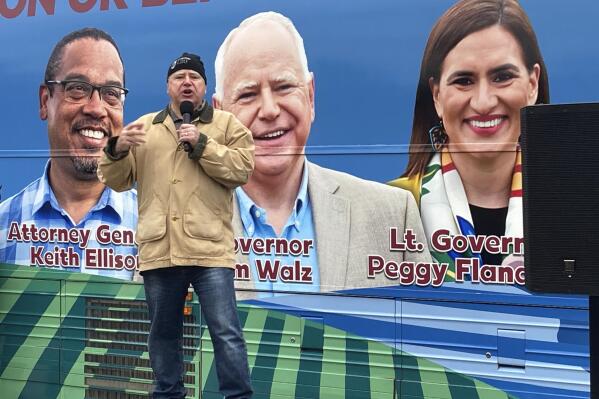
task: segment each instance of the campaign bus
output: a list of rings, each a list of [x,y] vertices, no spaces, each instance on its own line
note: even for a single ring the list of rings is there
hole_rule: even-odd
[[[247,349],[252,385],[255,398],[535,399],[590,398],[589,296],[532,292],[526,288],[519,109],[536,104],[592,102],[598,94],[599,41],[593,40],[599,5],[594,1],[406,0],[349,1],[193,0],[0,0],[0,36],[4,126],[0,151],[0,393],[1,398],[149,399],[154,379],[146,344],[150,328],[137,246],[157,238],[139,230],[137,187],[119,193],[103,185],[95,174],[108,139],[144,114],[164,110],[168,102],[166,77],[169,65],[185,51],[200,55],[206,69],[206,105],[229,112],[253,132],[256,165],[247,185],[235,189],[232,197],[237,305]],[[213,348],[197,296],[190,289],[184,310],[185,384],[189,398],[220,398]],[[53,47],[65,36],[84,27],[98,29],[112,36],[125,72],[122,83],[96,72],[92,81],[83,73],[60,75],[66,62],[93,70],[92,53],[69,59],[60,55],[49,64]],[[221,230],[195,214],[176,215],[174,210],[154,225],[160,230],[169,223],[190,223],[216,237]],[[90,97],[76,104],[60,100],[64,90],[80,90],[91,85]],[[120,107],[109,107],[116,82],[126,88]],[[223,212],[222,203],[202,203],[204,215]],[[186,184],[172,175],[168,184]]]

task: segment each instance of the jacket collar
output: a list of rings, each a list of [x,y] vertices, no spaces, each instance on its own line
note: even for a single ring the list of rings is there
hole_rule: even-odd
[[[204,100],[204,106],[202,107],[192,115],[192,121],[197,118],[202,123],[206,124],[211,123],[213,119],[214,111],[213,107]],[[169,107],[168,105],[153,118],[152,124],[156,124],[163,123],[169,115]]]

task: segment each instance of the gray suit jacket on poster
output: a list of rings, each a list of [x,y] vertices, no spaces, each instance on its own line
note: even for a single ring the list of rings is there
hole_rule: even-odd
[[[315,240],[320,276],[320,291],[327,291],[356,288],[397,285],[399,281],[389,279],[381,273],[374,278],[367,278],[368,255],[379,255],[384,258],[399,263],[403,261],[422,262],[431,262],[430,257],[417,205],[411,193],[405,190],[358,178],[345,173],[323,168],[310,162],[306,162],[308,169],[308,193],[312,208],[315,233]],[[399,240],[403,241],[404,229],[411,229],[416,235],[416,241],[425,245],[422,252],[404,252],[390,251],[390,227],[397,227]],[[243,237],[243,229],[236,198],[234,204],[233,226],[235,237]],[[234,285],[239,289],[254,289],[254,282],[237,280]],[[237,291],[237,299],[247,299],[257,296],[251,292]],[[237,252],[237,262],[249,264],[249,257]]]

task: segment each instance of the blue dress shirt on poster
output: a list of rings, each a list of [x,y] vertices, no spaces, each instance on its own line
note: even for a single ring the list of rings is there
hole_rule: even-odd
[[[137,223],[137,195],[135,190],[118,193],[106,187],[98,201],[79,223],[74,223],[68,213],[61,208],[49,183],[48,176],[50,162],[48,162],[43,175],[34,181],[17,194],[0,203],[0,264],[25,265],[114,277],[131,281],[137,264],[137,248],[135,242],[135,231]]]
[[[308,255],[295,256],[290,254],[282,255],[277,255],[270,251],[261,256],[251,251],[249,257],[252,278],[258,291],[258,298],[267,298],[283,294],[290,291],[295,292],[319,292],[320,286],[316,244],[310,248]],[[312,211],[307,190],[308,180],[307,168],[304,168],[302,179],[293,210],[286,223],[280,235],[277,235],[272,226],[266,222],[267,218],[266,211],[254,203],[240,187],[236,190],[244,237],[253,239],[258,238],[276,238],[288,240],[311,240],[315,243],[315,234],[312,216]],[[304,268],[309,266],[311,270],[311,282],[303,282],[295,281],[285,282],[279,278],[274,281],[269,278],[258,278],[265,275],[258,272],[258,264],[265,265],[269,260],[273,265],[276,261],[278,265],[292,265],[299,260]]]

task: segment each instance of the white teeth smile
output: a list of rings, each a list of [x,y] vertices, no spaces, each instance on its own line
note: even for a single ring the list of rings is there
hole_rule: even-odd
[[[285,131],[283,130],[279,130],[274,132],[268,133],[259,137],[259,139],[270,139],[279,137],[285,134]]]
[[[96,139],[103,139],[104,137],[104,132],[100,131],[93,130],[87,129],[83,129],[79,131],[79,135],[80,134],[86,137]]]
[[[470,120],[469,122],[473,127],[480,128],[488,128],[495,127],[504,119],[502,118],[496,118],[496,119],[485,121]]]

